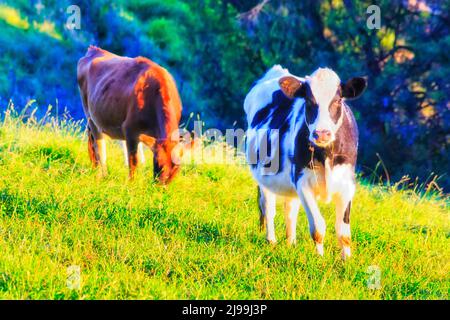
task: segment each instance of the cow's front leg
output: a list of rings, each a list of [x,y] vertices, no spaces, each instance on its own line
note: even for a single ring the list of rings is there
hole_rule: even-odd
[[[269,243],[274,244],[276,243],[275,228],[274,223],[274,219],[276,212],[276,195],[263,187],[259,186],[259,191],[258,193],[259,197],[258,202],[261,216],[260,220],[262,225],[265,225],[266,229],[266,238]]]
[[[145,164],[145,156],[143,147],[143,143],[139,143],[138,145],[139,155],[139,161],[141,164]],[[128,153],[126,141],[122,141],[122,147],[124,155],[124,161],[126,166],[129,166]]]
[[[309,224],[310,234],[316,245],[316,250],[319,255],[323,256],[324,252],[323,243],[325,235],[326,227],[325,221],[322,216],[318,207],[314,194],[310,185],[307,178],[304,175],[299,181],[297,185],[297,190],[302,204],[306,212]]]
[[[129,170],[129,178],[131,181],[134,177],[137,165],[138,165],[138,140],[132,135],[127,135],[126,138],[126,145],[128,162]]]
[[[338,241],[342,251],[342,259],[344,260],[348,259],[351,255],[351,240],[350,221],[351,201],[353,197],[355,190],[355,186],[352,184],[343,189],[343,191],[335,196],[334,199],[336,210],[336,217],[335,228]]]
[[[285,215],[286,231],[287,243],[290,245],[295,244],[296,240],[296,230],[297,218],[300,205],[300,199],[296,198],[290,198],[286,197],[284,204]]]
[[[350,215],[352,200],[356,189],[354,171],[353,166],[345,165],[339,165],[333,168],[334,176],[340,179],[335,178],[330,180],[332,188],[335,192],[333,198],[336,210],[336,217],[335,228],[338,241],[342,251],[342,258],[345,260],[351,256],[351,243],[350,220]]]
[[[341,200],[336,201],[336,221],[335,226],[337,238],[342,251],[342,259],[345,260],[351,256],[351,238],[350,223],[350,219],[351,201],[344,202]]]

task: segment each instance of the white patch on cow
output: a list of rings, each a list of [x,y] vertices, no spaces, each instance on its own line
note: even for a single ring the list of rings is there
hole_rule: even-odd
[[[354,179],[354,169],[353,165],[349,164],[345,164],[337,165],[330,169],[330,161],[328,158],[325,162],[326,171],[326,179],[328,199],[329,199],[336,193],[342,199],[341,201],[345,203],[350,201],[352,199],[356,189]]]
[[[280,141],[279,136],[279,132],[276,130],[272,130],[270,135],[271,149],[271,156],[269,159],[261,146],[263,144],[262,140],[267,138],[268,129],[264,127],[260,129],[249,129],[247,132],[247,159],[249,163],[256,163],[255,159],[257,158],[257,154],[259,151],[259,159],[266,159],[266,161],[270,161],[270,167],[266,169],[261,161],[257,161],[257,166],[251,168],[251,172],[260,185],[274,193],[286,196],[295,196],[296,194],[295,186],[291,183],[291,163],[288,156],[289,152],[289,149],[292,145],[291,139],[288,138],[289,132],[287,132],[285,138]],[[283,143],[285,152],[280,156],[280,143]],[[254,153],[251,156],[250,152]]]
[[[145,160],[144,147],[142,142],[141,141],[138,145],[139,157],[139,161],[140,159],[141,164],[145,164]]]
[[[288,69],[284,68],[280,65],[274,65],[273,67],[269,69],[263,77],[256,82],[256,84],[259,84],[266,81],[277,78],[278,79],[287,74],[289,74],[289,73]]]
[[[288,244],[295,244],[296,240],[296,228],[298,213],[301,203],[299,197],[285,197],[285,213],[286,235]]]
[[[310,131],[310,141],[314,142],[313,134],[314,130],[327,130],[331,132],[331,139],[329,143],[335,140],[335,134],[341,125],[342,123],[342,112],[338,123],[335,124],[332,120],[329,111],[329,107],[331,102],[335,96],[341,82],[340,79],[333,70],[326,68],[319,68],[310,76],[305,78],[310,87],[319,109],[317,117],[313,123],[308,124]]]
[[[297,99],[292,106],[292,111],[290,115],[290,126],[283,139],[279,141],[278,132],[272,130],[270,141],[277,141],[281,144],[282,142],[284,153],[280,155],[279,147],[276,143],[272,145],[271,155],[281,157],[279,160],[271,158],[272,161],[277,161],[279,166],[276,174],[271,174],[270,170],[263,168],[259,162],[257,167],[251,169],[253,175],[260,185],[277,194],[290,197],[297,196],[295,186],[291,181],[291,176],[292,164],[289,158],[290,155],[293,155],[295,146],[295,138],[303,123],[304,119],[304,114],[303,109],[304,103],[304,99]],[[263,126],[259,129],[248,128],[247,133],[247,161],[251,164],[256,164],[256,155],[264,137],[264,133],[268,130],[267,126]],[[272,102],[272,94],[270,94],[270,101],[265,104]],[[252,119],[251,117],[248,122],[251,123]],[[267,155],[262,155],[263,158]],[[278,80],[276,82],[278,86]]]
[[[260,185],[274,193],[285,196],[296,196],[296,192],[295,187],[291,181],[291,163],[287,156],[287,153],[283,155],[282,164],[284,165],[280,166],[280,162],[277,174],[268,174],[267,169],[260,163],[255,167],[251,167],[251,171],[254,177]],[[248,143],[247,151],[252,148],[255,152],[258,145],[258,140],[255,136],[255,130],[249,130]],[[279,151],[272,150],[272,156],[274,153],[279,155]],[[276,148],[279,149],[279,146]]]
[[[356,189],[354,177],[354,169],[352,165],[346,164],[334,166],[329,178],[329,189],[332,193],[336,208],[336,221],[335,225],[336,235],[341,245],[343,259],[349,258],[351,254],[351,248],[341,239],[348,239],[350,242],[351,235],[350,224],[344,223],[343,219],[347,208],[354,195]]]
[[[335,95],[340,84],[340,79],[334,71],[330,69],[326,68],[319,68],[310,76],[306,78],[306,82],[307,81],[310,87],[316,101],[320,106],[324,106],[328,107],[331,101]]]
[[[324,255],[324,248],[323,243],[316,243],[316,250],[319,255],[322,256]]]
[[[338,232],[339,235],[342,236],[350,237],[351,235],[351,233],[350,224],[345,223],[341,223],[340,226],[340,230]]]
[[[342,250],[342,259],[345,260],[346,260],[351,257],[351,248],[348,246],[344,246]]]
[[[125,140],[122,140],[121,143],[124,156],[124,160],[125,166],[127,166],[129,165],[128,160],[128,151],[127,147],[126,142]],[[141,141],[138,145],[139,161],[140,159],[141,164],[145,164],[145,155],[142,142]]]
[[[257,171],[259,175],[277,175],[280,169],[279,142],[279,134],[278,130],[270,130],[266,127],[255,129],[249,129],[247,132],[247,159],[249,164],[258,164]],[[269,147],[271,152],[269,153]]]
[[[301,177],[303,185],[307,185],[309,189],[310,188],[315,200],[327,201],[329,196],[328,195],[326,185],[326,179],[323,167],[319,166],[312,169],[308,168],[304,168],[302,177]]]
[[[278,82],[281,77],[287,76],[291,76],[295,77],[301,81],[305,81],[305,79],[291,75],[287,69],[283,68],[279,65],[275,65],[262,77],[250,91],[247,95],[244,101],[244,111],[246,112],[247,118],[248,123],[251,123],[252,120],[257,111],[266,106],[272,102],[272,95],[276,90],[280,90],[279,82]]]
[[[276,194],[264,188],[261,188],[261,192],[263,193],[263,199],[262,208],[266,225],[266,238],[268,242],[272,243],[276,243],[275,229],[274,222],[274,218],[276,214]]]

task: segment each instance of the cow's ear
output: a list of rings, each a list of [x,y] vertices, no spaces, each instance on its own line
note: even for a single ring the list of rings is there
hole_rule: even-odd
[[[345,83],[341,83],[341,87],[342,97],[350,99],[354,99],[359,97],[364,91],[367,86],[367,77],[355,77],[350,79]]]
[[[292,99],[296,97],[304,97],[304,92],[305,92],[303,83],[301,81],[294,77],[290,76],[286,76],[279,79],[279,84],[282,91],[288,98]]]

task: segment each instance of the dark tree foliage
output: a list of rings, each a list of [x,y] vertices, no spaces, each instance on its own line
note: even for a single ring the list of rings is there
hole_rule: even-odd
[[[368,75],[369,85],[364,95],[351,103],[360,128],[360,172],[369,173],[382,158],[392,180],[400,179],[403,175],[418,176],[425,179],[433,172],[444,176],[439,181],[448,191],[450,184],[447,174],[449,168],[450,118],[449,61],[450,44],[449,1],[376,1],[381,13],[381,28],[372,30],[367,27],[367,9],[375,1],[327,0],[316,1],[280,0],[190,0],[68,1],[42,1],[43,8],[37,9],[39,1],[17,0],[0,3],[0,108],[5,108],[11,98],[17,106],[23,106],[31,99],[36,99],[43,114],[49,104],[58,104],[60,113],[66,107],[74,118],[83,118],[76,82],[76,61],[84,54],[88,44],[95,44],[121,55],[146,56],[168,68],[177,81],[183,101],[185,119],[192,113],[198,113],[208,127],[227,128],[235,125],[246,126],[242,106],[244,97],[256,80],[274,64],[281,64],[297,75],[307,75],[320,66],[332,67],[344,80],[357,75]],[[69,30],[64,27],[67,17],[66,8],[73,3],[81,8],[81,30]]]

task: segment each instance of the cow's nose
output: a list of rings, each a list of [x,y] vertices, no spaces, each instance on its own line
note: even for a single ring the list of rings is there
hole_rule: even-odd
[[[313,137],[317,142],[322,143],[326,143],[330,141],[331,139],[331,131],[327,130],[314,130],[313,135]]]

